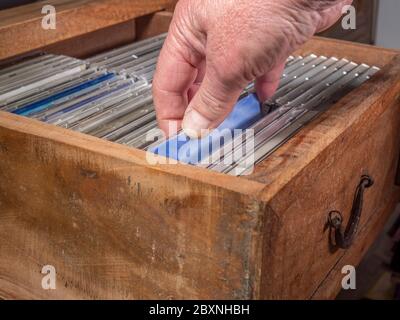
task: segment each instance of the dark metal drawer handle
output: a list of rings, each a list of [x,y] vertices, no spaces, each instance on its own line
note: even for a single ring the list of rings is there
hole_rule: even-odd
[[[363,198],[365,189],[370,188],[374,183],[373,179],[367,175],[363,175],[355,193],[350,219],[346,229],[343,228],[343,218],[342,214],[338,211],[330,211],[329,216],[328,222],[330,227],[334,229],[335,246],[344,249],[348,249],[352,245],[359,223],[361,216],[363,204]]]

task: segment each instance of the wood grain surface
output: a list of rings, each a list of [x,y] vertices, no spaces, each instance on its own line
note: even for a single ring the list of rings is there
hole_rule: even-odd
[[[136,19],[137,40],[139,40],[155,36],[161,33],[168,31],[171,20],[172,20],[173,14],[172,12],[165,11],[159,12],[152,15],[149,15]]]
[[[34,237],[31,256],[40,256],[39,261],[53,260],[62,279],[57,282],[59,288],[54,292],[45,292],[40,286],[42,276],[40,271],[43,264],[33,259],[18,268],[23,256],[8,259],[13,253],[15,239],[5,239],[2,249],[3,256],[1,294],[2,298],[133,298],[195,298],[220,297],[252,298],[254,293],[252,286],[257,261],[246,261],[241,257],[235,262],[222,259],[221,252],[224,250],[244,253],[250,259],[254,258],[253,247],[261,241],[254,241],[259,235],[249,229],[259,222],[258,216],[263,209],[254,199],[242,206],[235,201],[250,200],[236,193],[233,177],[221,175],[217,182],[221,187],[209,187],[215,177],[201,175],[186,166],[170,166],[170,185],[164,187],[149,170],[143,152],[110,143],[105,147],[104,141],[51,126],[44,128],[42,123],[2,113],[0,119],[11,126],[10,136],[16,137],[14,130],[16,125],[24,138],[29,140],[21,150],[30,145],[42,145],[46,149],[52,143],[60,153],[59,147],[67,148],[65,162],[69,163],[73,157],[77,159],[77,166],[82,166],[82,161],[89,161],[84,169],[75,168],[77,177],[73,178],[72,172],[63,172],[63,176],[71,178],[77,182],[67,181],[71,189],[66,198],[65,185],[61,192],[49,197],[50,204],[42,200],[45,194],[38,195],[36,202],[44,203],[42,209],[36,210],[37,204],[33,206],[31,215],[53,212],[48,219],[43,219],[41,229],[47,230],[54,219],[65,219],[60,228],[50,234],[45,233],[38,239],[40,231],[34,228],[27,236],[24,230],[17,231],[18,237],[22,237],[20,245],[25,252],[26,237]],[[143,37],[154,32],[165,32],[159,28],[167,28],[171,18],[171,13],[159,13],[150,18],[138,21]],[[77,184],[80,179],[87,180],[96,188],[101,186],[101,191],[91,191],[91,197],[85,201],[94,205],[94,209],[81,208],[67,197],[81,193]],[[47,174],[54,174],[58,182],[60,176],[45,164],[32,166],[43,169],[38,170],[28,166],[28,171],[22,175],[23,184],[30,180],[30,189],[37,189],[36,179],[41,175],[46,186],[49,182]],[[13,216],[12,223],[2,225],[6,231],[17,219],[28,229],[31,222],[25,220],[24,207],[32,200],[26,199],[26,203],[19,205],[1,202],[1,212],[7,212],[6,216]],[[88,225],[87,220],[97,220],[99,225],[109,225],[116,230],[130,224],[130,231],[123,231],[124,235],[109,234],[114,240],[106,239],[108,231],[101,228],[84,236],[76,236],[83,230],[72,230],[79,225],[94,231],[97,227]],[[106,257],[86,255],[86,244],[80,250],[76,247],[81,241],[95,247],[104,247],[101,252],[108,252]],[[91,210],[98,214],[107,216],[116,211],[119,219],[114,227],[108,221],[102,222],[103,217],[88,218]],[[187,174],[197,179],[203,177],[204,195],[195,188],[182,185],[191,180]],[[189,219],[194,225],[185,230],[184,223],[171,222],[173,226],[166,225],[166,218],[171,217]],[[47,154],[45,150],[30,155],[23,152],[10,151],[6,141],[1,148],[12,154],[24,154],[33,161],[38,154]],[[232,185],[232,198],[226,197],[224,191],[217,191],[217,204],[208,196],[216,190],[225,190],[227,185]],[[247,185],[248,195],[255,194],[262,189],[262,185],[248,180]],[[233,240],[220,238],[212,245],[212,232],[228,237],[238,237],[243,226],[243,239]],[[132,246],[131,251],[113,247],[117,238],[121,239],[128,235],[121,243],[126,242]],[[162,239],[160,245],[157,239],[164,234],[168,237],[179,238],[181,244],[171,245],[174,240]],[[58,232],[61,239],[77,239],[55,245],[52,238]],[[176,274],[177,269],[185,272],[186,268],[193,277],[192,281]],[[147,220],[134,206],[146,206],[145,210],[152,218]],[[148,189],[139,176],[141,167],[146,171],[142,173],[151,185]],[[230,219],[235,210],[243,216],[231,225]],[[206,267],[214,250],[221,250],[210,265],[210,271]],[[215,210],[225,216],[219,223],[212,217]],[[236,279],[232,278],[231,267],[240,269]],[[70,215],[76,216],[74,226],[65,228],[65,224],[71,224]],[[168,276],[168,260],[176,263]],[[8,175],[9,183],[18,183],[19,179]],[[198,272],[186,262],[193,258]],[[73,208],[68,205],[59,210],[60,198],[62,203],[69,203]],[[166,177],[161,168],[152,168],[162,176]],[[84,160],[78,160],[85,152],[82,147],[89,153]],[[105,203],[93,201],[97,197],[104,199]],[[103,179],[113,184],[109,188],[104,184]],[[167,189],[175,195],[168,196],[163,189]],[[112,200],[108,194],[115,194],[118,199]],[[198,229],[198,236],[191,233],[192,229]],[[99,161],[98,156],[113,159]],[[124,200],[120,193],[124,194],[132,200]],[[202,235],[209,247],[203,247]],[[101,163],[110,161],[108,169]],[[13,165],[3,161],[4,168]],[[1,190],[0,194],[9,197],[6,191]],[[137,193],[146,200],[135,198]],[[140,257],[133,258],[137,249]],[[59,45],[61,51],[69,46]],[[3,173],[11,174],[9,170],[0,170]],[[35,176],[30,178],[26,176],[33,172]],[[156,211],[160,214],[160,218],[154,217]],[[186,248],[176,251],[178,245]],[[178,183],[179,189],[170,188]],[[25,159],[14,160],[20,164]],[[115,192],[116,184],[122,186]],[[30,141],[33,135],[38,141]],[[214,208],[202,208],[203,204]],[[222,291],[215,290],[215,286],[220,287]],[[58,170],[65,165],[56,165]],[[53,185],[55,191],[61,187]],[[143,256],[148,257],[149,266]],[[152,271],[151,263],[157,267]],[[66,243],[71,249],[65,250]],[[207,284],[208,277],[213,282]],[[157,223],[152,219],[161,219]],[[185,231],[191,234],[185,237]],[[143,241],[148,243],[135,245]],[[171,281],[171,287],[165,283]],[[79,201],[82,206],[88,205]],[[172,255],[168,257],[168,249]],[[8,179],[2,176],[4,182]]]
[[[264,211],[263,204],[253,197],[191,179],[182,175],[174,175],[143,165],[143,160],[138,158],[135,151],[93,138],[59,129],[47,131],[41,124],[12,115],[0,114],[0,298],[16,298],[155,299],[201,299],[220,298],[249,299],[255,297],[253,286],[259,271],[260,229],[261,217]],[[41,270],[44,265],[53,265],[57,272],[57,289],[48,291],[41,289]]]
[[[375,40],[375,33],[377,14],[378,9],[377,0],[354,0],[352,4],[356,10],[356,29],[352,30],[353,29],[345,30],[342,26],[342,21],[341,19],[333,26],[327,30],[319,34],[320,36],[350,41],[354,42],[358,42],[368,44],[374,44]]]
[[[377,119],[361,118],[357,128],[350,129],[338,140],[334,142],[312,162],[294,177],[268,202],[269,216],[264,230],[263,280],[261,297],[271,299],[301,299],[313,297],[316,290],[323,296],[320,284],[333,267],[341,268],[347,264],[357,265],[371,242],[377,235],[377,230],[369,232],[375,226],[365,227],[366,223],[383,224],[394,209],[396,203],[400,198],[400,188],[395,186],[395,178],[399,153],[400,135],[400,100],[396,105],[392,105]],[[370,175],[375,181],[374,186],[366,190],[365,195],[359,233],[356,237],[356,245],[345,251],[332,248],[330,240],[330,231],[327,225],[329,211],[338,210],[342,213],[345,226],[349,219],[356,187],[364,174]],[[340,275],[336,274],[331,283],[323,286],[335,288],[326,292],[324,296],[333,298],[340,288]],[[308,132],[301,134],[295,139],[304,139],[296,149],[288,149],[291,156],[286,151],[286,159],[294,158],[299,146],[303,143]],[[282,168],[289,168],[291,164],[282,163]],[[374,109],[379,107],[375,104]]]
[[[154,0],[148,1],[134,0],[51,0],[49,1],[41,1],[28,5],[0,11],[0,59],[4,59],[37,49],[68,39],[79,36],[131,20],[135,18],[156,12],[164,9],[170,7],[173,1],[167,0]],[[54,5],[57,13],[56,17],[57,24],[55,30],[43,30],[41,23],[44,16],[41,12],[42,7],[46,4]]]
[[[175,298],[232,299],[288,298],[295,299],[332,298],[339,289],[340,267],[343,263],[357,264],[384,222],[394,203],[400,199],[400,190],[394,183],[400,143],[400,57],[396,51],[338,41],[315,38],[297,52],[301,54],[313,53],[341,57],[382,67],[382,71],[362,86],[336,103],[332,108],[307,126],[271,156],[256,167],[255,173],[247,177],[234,177],[184,165],[148,166],[145,152],[0,111],[0,298],[132,298]],[[325,227],[329,210],[340,210],[348,221],[355,188],[363,173],[370,173],[377,183],[366,194],[363,216],[354,247],[346,251],[336,250],[329,246],[329,231]],[[136,36],[140,38],[166,31],[171,13],[159,13],[135,21]],[[41,288],[41,267],[52,263],[57,269],[57,291],[46,291]],[[95,47],[95,40],[87,48]]]
[[[134,42],[136,38],[136,24],[135,20],[129,20],[129,21],[121,23],[99,30],[91,32],[75,37],[58,42],[54,44],[40,48],[40,51],[56,54],[61,54],[78,58],[86,58],[105,51]]]

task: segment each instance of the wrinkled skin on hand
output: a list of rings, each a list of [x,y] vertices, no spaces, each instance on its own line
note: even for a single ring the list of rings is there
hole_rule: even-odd
[[[351,0],[190,0],[179,0],[167,38],[161,53],[153,85],[153,92],[159,126],[168,135],[175,133],[168,127],[173,122],[179,129],[180,125],[191,137],[199,137],[203,129],[211,129],[217,127],[231,111],[242,91],[251,81],[256,80],[256,88],[259,99],[263,101],[272,96],[276,90],[287,58],[291,54],[315,34],[333,25],[340,17],[343,6],[351,3]]]

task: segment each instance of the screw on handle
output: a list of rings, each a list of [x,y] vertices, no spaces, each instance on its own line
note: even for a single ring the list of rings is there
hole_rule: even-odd
[[[343,223],[343,218],[342,214],[338,211],[334,210],[329,213],[328,222],[330,227],[334,230],[335,246],[344,249],[348,249],[352,244],[354,240],[358,227],[362,212],[363,205],[363,201],[364,193],[365,189],[370,188],[374,183],[373,179],[367,175],[363,175],[355,193],[351,214],[347,227],[344,230]]]

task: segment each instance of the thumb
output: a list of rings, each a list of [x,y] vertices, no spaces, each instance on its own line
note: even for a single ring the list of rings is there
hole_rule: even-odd
[[[192,138],[198,138],[204,136],[207,130],[216,128],[232,110],[240,95],[245,86],[242,87],[233,81],[221,79],[216,74],[208,69],[200,86],[196,94],[191,101],[185,113],[182,124],[182,128],[187,135]]]
[[[285,62],[282,62],[273,67],[271,70],[261,77],[257,78],[256,83],[256,89],[258,97],[261,101],[265,101],[273,96],[279,86],[281,79],[281,77],[285,67]]]

